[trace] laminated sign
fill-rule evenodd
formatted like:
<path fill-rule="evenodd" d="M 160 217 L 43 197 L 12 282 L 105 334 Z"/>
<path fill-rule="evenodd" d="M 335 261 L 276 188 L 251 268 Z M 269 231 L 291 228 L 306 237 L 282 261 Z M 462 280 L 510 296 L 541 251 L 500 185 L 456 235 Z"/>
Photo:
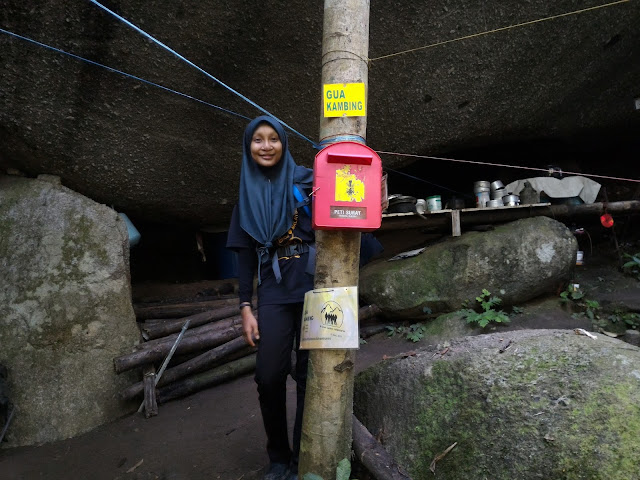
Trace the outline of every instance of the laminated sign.
<path fill-rule="evenodd" d="M 348 83 L 344 84 L 324 84 L 323 91 L 324 117 L 339 117 L 366 116 L 366 95 L 364 83 Z"/>
<path fill-rule="evenodd" d="M 305 294 L 304 303 L 300 345 L 300 349 L 359 349 L 358 310 L 358 299 L 357 286 L 310 290 Z"/>

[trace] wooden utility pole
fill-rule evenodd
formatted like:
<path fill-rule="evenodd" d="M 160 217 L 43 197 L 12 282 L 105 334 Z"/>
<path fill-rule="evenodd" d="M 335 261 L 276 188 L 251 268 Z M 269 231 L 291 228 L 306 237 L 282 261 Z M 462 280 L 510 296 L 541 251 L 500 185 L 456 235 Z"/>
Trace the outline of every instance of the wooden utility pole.
<path fill-rule="evenodd" d="M 341 460 L 351 460 L 353 394 L 355 350 L 342 350 L 322 349 L 311 350 L 309 364 L 302 433 L 299 473 L 301 479 L 308 473 L 312 473 L 326 480 L 336 479 L 336 469 Z M 369 0 L 325 0 L 324 9 L 322 72 L 322 85 L 331 84 L 364 83 L 367 92 L 368 79 Z M 358 285 L 359 276 L 360 232 L 347 230 L 334 231 L 320 230 L 316 232 L 317 251 L 315 277 L 315 288 L 332 288 Z M 320 117 L 320 138 L 324 145 L 346 139 L 364 143 L 366 136 L 366 116 Z"/>

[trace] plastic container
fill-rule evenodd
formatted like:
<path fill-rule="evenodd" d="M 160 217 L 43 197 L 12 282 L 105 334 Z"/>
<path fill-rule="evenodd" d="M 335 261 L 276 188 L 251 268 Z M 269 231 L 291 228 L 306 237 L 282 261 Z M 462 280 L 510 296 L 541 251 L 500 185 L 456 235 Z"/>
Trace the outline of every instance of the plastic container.
<path fill-rule="evenodd" d="M 485 208 L 490 200 L 490 195 L 488 191 L 483 191 L 481 192 L 477 192 L 476 195 L 476 207 L 479 208 Z"/>
<path fill-rule="evenodd" d="M 130 247 L 137 245 L 141 239 L 141 235 L 129 218 L 125 213 L 118 213 L 118 214 L 126 224 L 127 228 L 129 243 Z"/>
<path fill-rule="evenodd" d="M 430 196 L 426 198 L 426 203 L 428 212 L 429 211 L 437 211 L 442 209 L 442 204 L 441 197 L 440 195 L 436 195 L 434 196 Z"/>
<path fill-rule="evenodd" d="M 416 204 L 416 212 L 419 214 L 424 214 L 427 208 L 425 199 L 417 199 Z"/>

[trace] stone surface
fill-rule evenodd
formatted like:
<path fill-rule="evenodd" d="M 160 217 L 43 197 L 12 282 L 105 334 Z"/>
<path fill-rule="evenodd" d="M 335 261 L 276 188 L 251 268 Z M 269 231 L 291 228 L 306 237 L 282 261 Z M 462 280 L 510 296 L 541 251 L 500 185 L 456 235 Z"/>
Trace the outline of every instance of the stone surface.
<path fill-rule="evenodd" d="M 14 177 L 0 176 L 0 346 L 0 364 L 7 366 L 10 400 L 17 409 L 6 438 L 9 446 L 31 445 L 69 438 L 124 415 L 135 406 L 119 401 L 118 391 L 134 381 L 131 374 L 115 375 L 112 358 L 128 352 L 139 339 L 131 298 L 128 237 L 125 225 L 115 211 L 53 182 Z"/>
<path fill-rule="evenodd" d="M 637 153 L 640 118 L 633 102 L 638 95 L 640 32 L 638 2 L 629 2 L 514 28 L 507 27 L 591 7 L 570 0 L 513 2 L 405 1 L 378 0 L 370 4 L 369 78 L 366 139 L 373 150 L 476 160 L 486 154 L 489 161 L 542 168 L 557 163 L 564 170 L 630 177 L 625 163 Z M 255 107 L 90 2 L 48 1 L 35 6 L 22 0 L 3 1 L 2 28 L 208 102 L 204 104 L 0 32 L 3 72 L 0 82 L 0 168 L 16 168 L 33 177 L 41 172 L 60 176 L 65 186 L 128 214 L 136 224 L 140 220 L 226 226 L 237 195 L 241 154 L 241 136 L 248 119 L 261 113 Z M 109 7 L 212 75 L 317 143 L 321 94 L 323 2 L 293 0 L 272 5 L 236 0 L 231 9 L 226 2 L 182 0 L 171 2 L 109 2 Z M 422 188 L 455 183 L 458 191 L 472 194 L 472 181 L 485 179 L 488 168 L 420 159 L 425 171 L 418 176 L 433 183 Z M 310 167 L 317 150 L 291 133 L 291 145 L 295 160 Z M 383 154 L 384 166 L 394 170 L 415 159 Z M 390 181 L 398 185 L 402 178 L 389 171 Z M 376 58 L 417 48 L 413 52 L 381 59 Z M 530 177 L 529 171 L 512 179 Z"/>
<path fill-rule="evenodd" d="M 381 260 L 363 267 L 360 273 L 359 293 L 363 302 L 378 305 L 386 316 L 398 318 L 420 318 L 460 309 L 466 301 L 469 306 L 475 306 L 475 299 L 485 289 L 502 299 L 504 305 L 516 305 L 543 294 L 563 291 L 575 266 L 577 242 L 569 229 L 561 223 L 547 217 L 533 217 L 498 226 L 489 232 L 470 232 L 428 247 L 420 255 L 393 261 Z"/>
<path fill-rule="evenodd" d="M 618 340 L 597 333 L 594 338 L 568 330 L 522 330 L 456 339 L 444 354 L 425 349 L 384 361 L 358 374 L 355 382 L 354 413 L 414 479 L 441 479 L 456 480 L 489 478 L 496 480 L 555 478 L 576 479 L 589 478 L 638 479 L 637 459 L 640 452 L 640 349 Z M 435 459 L 454 443 L 455 447 L 440 459 Z"/>

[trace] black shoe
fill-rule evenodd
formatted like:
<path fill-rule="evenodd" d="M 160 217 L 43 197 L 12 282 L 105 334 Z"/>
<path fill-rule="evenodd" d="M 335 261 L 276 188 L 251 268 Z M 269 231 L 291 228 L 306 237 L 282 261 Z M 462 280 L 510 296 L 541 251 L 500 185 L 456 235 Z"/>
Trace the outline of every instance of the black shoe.
<path fill-rule="evenodd" d="M 263 480 L 286 480 L 289 478 L 290 472 L 288 464 L 280 463 L 272 463 L 269 468 L 266 474 L 264 475 Z"/>

